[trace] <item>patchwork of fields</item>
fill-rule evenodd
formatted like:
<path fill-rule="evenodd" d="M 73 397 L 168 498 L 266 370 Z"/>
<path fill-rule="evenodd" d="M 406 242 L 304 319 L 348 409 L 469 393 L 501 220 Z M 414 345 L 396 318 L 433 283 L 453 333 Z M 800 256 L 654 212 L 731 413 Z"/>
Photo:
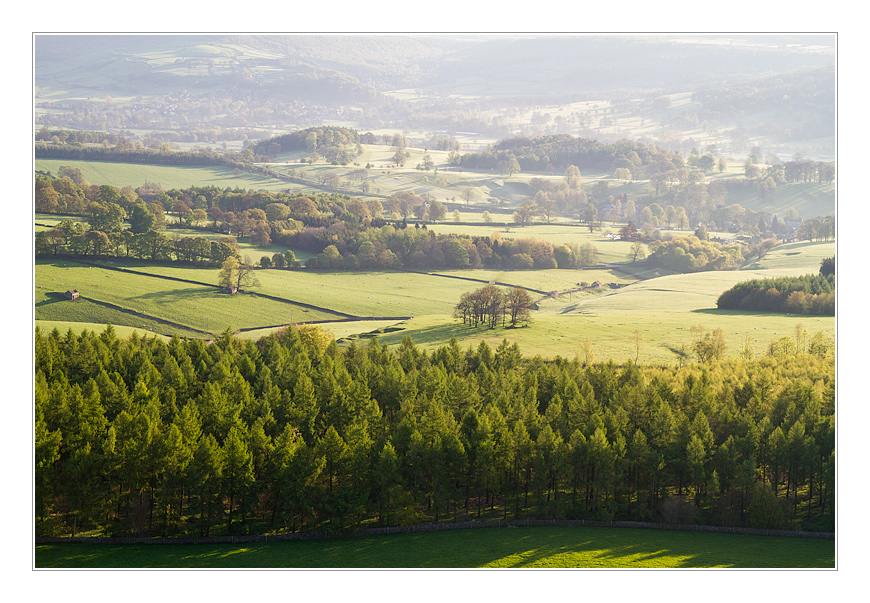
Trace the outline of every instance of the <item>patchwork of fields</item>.
<path fill-rule="evenodd" d="M 324 273 L 304 270 L 257 270 L 261 287 L 249 289 L 254 295 L 226 296 L 217 289 L 218 269 L 136 265 L 134 274 L 63 261 L 38 261 L 36 266 L 35 317 L 38 325 L 63 328 L 110 323 L 157 334 L 206 337 L 230 327 L 243 337 L 253 338 L 291 322 L 317 323 L 334 333 L 340 342 L 375 335 L 391 346 L 408 336 L 424 348 L 435 348 L 455 337 L 464 347 L 515 341 L 529 355 L 574 357 L 582 342 L 592 342 L 596 359 L 675 363 L 681 346 L 691 346 L 693 327 L 724 330 L 729 355 L 748 347 L 763 354 L 771 340 L 792 335 L 799 324 L 811 335 L 820 330 L 834 335 L 835 318 L 717 311 L 717 297 L 737 282 L 757 278 L 816 273 L 823 258 L 835 255 L 835 243 L 798 243 L 779 247 L 740 271 L 676 274 L 628 260 L 631 243 L 605 238 L 604 233 L 617 231 L 619 224 L 606 224 L 597 233 L 564 219 L 523 227 L 509 226 L 513 204 L 529 195 L 529 178 L 540 177 L 559 180 L 561 175 L 515 174 L 511 178 L 449 169 L 446 151 L 427 151 L 434 163 L 442 168 L 438 175 L 413 169 L 426 152 L 408 147 L 407 168 L 391 165 L 392 150 L 385 145 L 363 145 L 357 163 L 371 165 L 366 176 L 376 193 L 410 190 L 452 202 L 460 211 L 459 224 L 448 220 L 428 226 L 435 232 L 476 236 L 499 232 L 503 238 L 536 238 L 556 244 L 595 245 L 601 265 L 582 270 L 455 270 L 432 274 L 387 271 L 381 272 Z M 90 183 L 139 186 L 147 180 L 168 188 L 195 185 L 227 186 L 278 191 L 296 187 L 285 182 L 221 168 L 153 166 L 103 162 L 79 162 L 39 159 L 35 169 L 56 172 L 61 165 L 76 165 Z M 516 329 L 469 327 L 451 316 L 460 296 L 487 283 L 528 288 L 539 305 L 530 327 Z M 810 214 L 830 213 L 834 186 L 787 184 L 778 189 L 776 205 Z M 327 172 L 344 177 L 351 167 L 299 164 L 302 152 L 284 152 L 269 167 L 315 180 Z M 645 182 L 616 183 L 608 174 L 589 173 L 583 179 L 608 181 L 613 191 L 641 194 Z M 276 246 L 261 248 L 241 240 L 241 252 L 255 262 L 286 250 Z M 37 232 L 63 220 L 64 216 L 36 215 Z M 172 234 L 218 239 L 220 235 L 192 229 L 171 229 Z M 60 303 L 60 294 L 68 288 L 79 288 L 84 299 Z M 763 209 L 753 197 L 728 199 L 754 209 Z M 468 208 L 462 200 L 463 191 L 474 188 L 477 200 Z M 483 208 L 489 208 L 493 223 L 484 222 Z M 597 281 L 603 286 L 579 290 Z M 296 252 L 302 262 L 311 254 Z M 104 267 L 124 266 L 106 261 Z M 731 165 L 723 176 L 734 175 Z"/>
<path fill-rule="evenodd" d="M 799 275 L 817 271 L 822 258 L 834 255 L 835 243 L 799 243 L 779 247 L 746 270 L 665 275 L 653 279 L 613 269 L 517 271 L 469 270 L 428 274 L 390 271 L 376 272 L 327 273 L 302 270 L 257 270 L 257 277 L 263 286 L 249 289 L 254 295 L 226 296 L 217 287 L 218 269 L 163 266 L 129 266 L 136 273 L 113 270 L 125 264 L 105 261 L 99 268 L 68 260 L 39 260 L 36 265 L 35 322 L 43 328 L 88 328 L 107 323 L 167 336 L 176 333 L 193 337 L 208 337 L 230 327 L 246 338 L 258 337 L 289 323 L 319 323 L 341 342 L 374 335 L 387 345 L 396 345 L 409 335 L 422 348 L 435 349 L 455 337 L 463 347 L 476 347 L 482 340 L 495 347 L 504 339 L 518 343 L 526 355 L 574 357 L 583 341 L 592 343 L 596 359 L 620 362 L 636 358 L 643 362 L 675 363 L 681 346 L 691 347 L 693 327 L 724 330 L 728 354 L 737 355 L 746 345 L 761 355 L 772 340 L 793 335 L 798 324 L 811 336 L 819 330 L 834 336 L 835 318 L 716 310 L 717 296 L 738 282 L 757 278 Z M 461 295 L 491 282 L 528 288 L 539 305 L 530 326 L 516 329 L 472 327 L 451 316 Z M 80 290 L 83 299 L 62 302 L 61 293 L 72 287 Z M 603 282 L 602 287 L 577 291 L 580 283 Z M 640 332 L 641 341 L 638 347 L 635 332 Z M 551 298 L 544 293 L 564 292 Z"/>

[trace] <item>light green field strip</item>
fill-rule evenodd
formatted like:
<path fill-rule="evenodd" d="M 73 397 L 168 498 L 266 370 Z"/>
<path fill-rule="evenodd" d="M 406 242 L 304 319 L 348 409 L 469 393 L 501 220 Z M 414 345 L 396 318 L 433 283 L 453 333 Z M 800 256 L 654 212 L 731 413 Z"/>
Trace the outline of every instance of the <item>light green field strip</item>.
<path fill-rule="evenodd" d="M 836 242 L 798 242 L 779 246 L 773 249 L 760 260 L 753 262 L 743 270 L 762 269 L 767 274 L 774 276 L 798 276 L 811 273 L 817 273 L 823 259 L 835 256 L 836 248 Z"/>
<path fill-rule="evenodd" d="M 317 323 L 318 327 L 330 332 L 335 336 L 336 340 L 341 340 L 375 332 L 382 331 L 391 327 L 399 323 L 401 321 L 391 320 L 386 320 L 382 321 L 374 320 L 365 320 L 363 321 L 350 321 Z M 256 340 L 262 337 L 270 335 L 281 330 L 286 327 L 272 327 L 274 328 L 260 329 L 240 332 L 235 336 L 241 339 L 249 339 Z"/>
<path fill-rule="evenodd" d="M 490 236 L 496 231 L 500 232 L 502 238 L 516 239 L 531 238 L 546 241 L 554 245 L 569 244 L 583 245 L 588 243 L 593 245 L 597 248 L 600 261 L 606 263 L 619 263 L 626 262 L 633 243 L 626 241 L 616 241 L 605 238 L 603 232 L 590 233 L 588 228 L 582 227 L 557 224 L 549 225 L 532 225 L 524 227 L 515 227 L 507 228 L 484 224 L 479 226 L 470 224 L 455 225 L 445 222 L 426 226 L 438 234 L 454 234 L 472 236 Z M 610 230 L 617 232 L 615 228 Z"/>
<path fill-rule="evenodd" d="M 332 273 L 300 271 L 260 270 L 257 275 L 262 284 L 262 292 L 288 298 L 358 316 L 390 317 L 395 316 L 412 316 L 431 313 L 451 313 L 463 292 L 470 291 L 481 287 L 481 283 L 403 272 L 366 272 Z"/>
<path fill-rule="evenodd" d="M 105 331 L 107 324 L 79 322 L 36 320 L 35 325 L 45 334 L 49 333 L 56 328 L 63 335 L 70 329 L 77 335 L 86 330 L 99 334 Z M 145 329 L 121 325 L 113 325 L 113 329 L 118 337 L 125 338 L 130 336 L 135 332 L 140 336 L 157 337 L 168 341 L 170 337 Z"/>
<path fill-rule="evenodd" d="M 332 273 L 297 270 L 259 269 L 254 273 L 262 286 L 248 288 L 253 292 L 278 297 L 360 317 L 407 316 L 431 312 L 433 308 L 448 313 L 452 312 L 462 292 L 479 288 L 480 283 L 402 272 L 342 272 Z M 139 271 L 205 282 L 217 282 L 219 269 L 152 266 L 142 266 Z M 294 312 L 293 321 L 310 321 L 330 318 L 319 316 L 315 318 L 308 314 L 300 317 Z"/>
<path fill-rule="evenodd" d="M 784 215 L 789 209 L 793 209 L 803 218 L 807 218 L 828 215 L 836 210 L 836 189 L 835 184 L 803 183 L 784 183 L 777 185 L 775 197 L 767 201 L 763 201 L 755 188 L 746 189 L 742 190 L 738 188 L 729 192 L 727 204 L 738 204 L 747 209 L 758 212 L 766 212 L 778 215 L 781 221 Z"/>
<path fill-rule="evenodd" d="M 139 187 L 147 182 L 160 184 L 164 189 L 185 188 L 193 186 L 215 186 L 221 188 L 227 187 L 257 190 L 266 190 L 275 192 L 299 188 L 296 184 L 276 179 L 243 172 L 236 175 L 231 168 L 201 166 L 166 166 L 110 162 L 82 161 L 59 159 L 35 159 L 35 170 L 48 171 L 56 175 L 60 166 L 76 167 L 80 169 L 84 178 L 92 184 L 109 184 L 118 188 L 126 186 Z"/>

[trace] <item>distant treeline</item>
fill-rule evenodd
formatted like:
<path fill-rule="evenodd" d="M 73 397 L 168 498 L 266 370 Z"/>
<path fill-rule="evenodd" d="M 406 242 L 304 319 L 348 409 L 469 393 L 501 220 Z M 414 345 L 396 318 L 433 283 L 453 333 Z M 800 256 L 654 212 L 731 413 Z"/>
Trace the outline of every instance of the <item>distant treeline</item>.
<path fill-rule="evenodd" d="M 306 268 L 344 270 L 375 268 L 447 269 L 452 268 L 545 269 L 591 266 L 598 262 L 598 250 L 591 244 L 578 245 L 572 244 L 557 245 L 533 238 L 505 239 L 494 236 L 475 237 L 453 234 L 437 234 L 426 228 L 387 225 L 359 230 L 339 224 L 326 228 L 308 228 L 288 234 L 278 240 L 287 246 L 310 251 L 323 250 L 306 262 Z"/>
<path fill-rule="evenodd" d="M 570 164 L 582 169 L 600 169 L 613 171 L 620 167 L 629 169 L 635 179 L 653 173 L 669 171 L 683 166 L 674 164 L 675 154 L 659 147 L 625 140 L 614 143 L 604 143 L 594 140 L 565 135 L 550 135 L 531 138 L 511 138 L 499 141 L 487 152 L 462 154 L 461 166 L 476 169 L 496 169 L 500 161 L 515 157 L 523 171 L 545 171 L 551 168 L 564 171 Z"/>
<path fill-rule="evenodd" d="M 408 195 L 370 203 L 340 195 L 323 193 L 301 196 L 286 193 L 210 187 L 195 187 L 158 192 L 144 187 L 117 189 L 109 185 L 86 185 L 77 169 L 62 166 L 60 179 L 38 173 L 35 183 L 37 212 L 78 214 L 86 218 L 90 231 L 70 222 L 37 235 L 37 255 L 106 255 L 170 261 L 214 262 L 226 257 L 225 248 L 208 252 L 204 243 L 186 244 L 186 237 L 174 243 L 159 230 L 174 226 L 204 228 L 234 237 L 245 237 L 261 247 L 274 243 L 318 254 L 305 264 L 310 268 L 351 270 L 375 268 L 402 268 L 427 269 L 492 267 L 505 269 L 570 268 L 595 265 L 599 253 L 593 245 L 558 245 L 531 238 L 501 240 L 498 236 L 437 235 L 423 225 L 407 226 L 406 220 L 389 222 L 380 216 L 387 210 L 404 213 L 424 199 Z"/>
<path fill-rule="evenodd" d="M 200 166 L 209 165 L 229 167 L 240 167 L 253 160 L 252 154 L 247 162 L 242 153 L 219 154 L 212 151 L 175 151 L 163 152 L 142 147 L 127 149 L 120 149 L 116 147 L 100 146 L 87 146 L 47 144 L 37 144 L 35 148 L 35 158 L 40 159 L 62 159 L 84 161 L 95 161 L 165 165 L 189 165 Z"/>
<path fill-rule="evenodd" d="M 752 280 L 740 283 L 721 294 L 717 302 L 717 307 L 721 309 L 766 311 L 816 315 L 834 315 L 836 306 L 835 301 L 835 274 L 809 274 L 797 277 L 784 277 Z"/>

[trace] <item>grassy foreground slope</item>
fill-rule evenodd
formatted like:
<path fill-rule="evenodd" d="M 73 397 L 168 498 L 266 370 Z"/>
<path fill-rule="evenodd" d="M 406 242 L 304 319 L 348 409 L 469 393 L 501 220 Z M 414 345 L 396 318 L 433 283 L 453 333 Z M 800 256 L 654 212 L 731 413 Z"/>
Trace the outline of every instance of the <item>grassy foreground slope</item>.
<path fill-rule="evenodd" d="M 811 568 L 835 567 L 835 540 L 643 529 L 588 527 L 520 527 L 515 529 L 494 528 L 387 535 L 308 541 L 239 544 L 161 545 L 41 544 L 36 546 L 36 567 L 47 568 L 552 568 Z"/>

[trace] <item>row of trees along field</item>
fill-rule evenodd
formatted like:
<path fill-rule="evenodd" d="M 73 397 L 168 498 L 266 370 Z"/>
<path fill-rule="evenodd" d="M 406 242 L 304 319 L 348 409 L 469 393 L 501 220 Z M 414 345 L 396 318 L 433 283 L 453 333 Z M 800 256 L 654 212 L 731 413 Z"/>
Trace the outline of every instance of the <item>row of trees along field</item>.
<path fill-rule="evenodd" d="M 818 274 L 810 274 L 797 277 L 783 277 L 751 280 L 739 283 L 721 294 L 717 301 L 717 307 L 721 309 L 766 311 L 818 315 L 834 315 L 836 307 L 835 296 L 835 284 L 834 257 L 824 260 Z"/>
<path fill-rule="evenodd" d="M 530 237 L 513 239 L 501 238 L 497 233 L 489 236 L 474 236 L 450 234 L 437 234 L 426 228 L 404 228 L 401 224 L 397 227 L 390 225 L 363 230 L 345 229 L 309 229 L 292 234 L 281 241 L 294 248 L 311 249 L 321 246 L 310 239 L 333 240 L 323 251 L 306 262 L 306 267 L 318 269 L 397 268 L 428 269 L 463 268 L 537 269 L 570 268 L 595 265 L 598 261 L 598 249 L 592 244 L 555 244 Z"/>
<path fill-rule="evenodd" d="M 233 253 L 235 238 L 213 243 L 202 237 L 169 237 L 160 232 L 175 227 L 196 228 L 245 238 L 256 245 L 278 244 L 316 254 L 309 262 L 311 268 L 332 269 L 412 268 L 417 269 L 468 268 L 490 267 L 499 269 L 570 268 L 594 265 L 598 260 L 598 250 L 592 245 L 558 245 L 532 238 L 502 239 L 498 236 L 436 235 L 425 227 L 406 228 L 409 213 L 427 214 L 445 206 L 436 201 L 429 202 L 411 192 L 402 192 L 382 201 L 365 201 L 343 195 L 320 193 L 309 196 L 213 187 L 195 187 L 158 192 L 148 187 L 118 189 L 110 185 L 88 185 L 77 168 L 60 167 L 60 177 L 36 173 L 36 211 L 85 216 L 90 229 L 69 221 L 36 236 L 36 250 L 39 255 L 65 254 L 121 257 L 218 265 Z M 650 260 L 677 271 L 739 268 L 743 260 L 763 253 L 776 239 L 756 236 L 749 246 L 724 245 L 708 241 L 704 224 L 695 231 L 701 241 L 649 230 L 648 221 L 676 223 L 685 212 L 653 204 L 642 209 L 646 231 L 641 231 L 629 220 L 628 238 L 644 237 L 651 242 Z M 809 239 L 833 237 L 833 219 L 807 219 L 801 227 Z M 539 206 L 531 199 L 517 209 L 529 223 Z M 624 212 L 618 199 L 609 211 L 634 215 L 634 202 L 627 201 Z M 597 222 L 597 211 L 586 218 L 589 225 Z M 768 228 L 779 231 L 775 215 Z M 392 225 L 386 221 L 386 213 L 397 219 Z M 539 190 L 535 198 L 547 197 Z"/>
<path fill-rule="evenodd" d="M 626 519 L 779 528 L 832 529 L 834 492 L 834 362 L 831 341 L 820 335 L 811 347 L 752 360 L 729 358 L 676 367 L 628 365 L 524 357 L 516 343 L 462 349 L 455 340 L 429 354 L 407 339 L 392 349 L 374 340 L 342 350 L 317 327 L 307 326 L 253 341 L 236 340 L 227 331 L 210 345 L 202 340 L 118 337 L 110 326 L 103 333 L 35 332 L 35 519 L 38 534 L 194 535 L 295 530 L 348 531 L 364 525 L 390 525 L 477 518 L 559 518 Z"/>
<path fill-rule="evenodd" d="M 592 245 L 557 245 L 532 238 L 502 239 L 498 236 L 474 237 L 453 234 L 439 235 L 424 227 L 406 228 L 406 221 L 391 225 L 381 218 L 372 219 L 365 204 L 358 199 L 324 194 L 301 197 L 281 193 L 247 192 L 210 187 L 164 192 L 148 204 L 131 189 L 116 189 L 109 185 L 80 188 L 68 175 L 58 178 L 36 174 L 37 211 L 84 209 L 90 229 L 69 220 L 36 235 L 37 255 L 65 254 L 140 258 L 158 261 L 177 261 L 218 265 L 231 255 L 237 255 L 232 238 L 212 243 L 202 237 L 171 237 L 161 233 L 175 216 L 175 225 L 206 228 L 243 237 L 260 246 L 274 243 L 317 253 L 306 265 L 317 269 L 420 268 L 477 268 L 481 267 L 534 268 L 576 267 L 597 264 L 598 250 Z M 188 198 L 196 209 L 189 209 Z"/>

